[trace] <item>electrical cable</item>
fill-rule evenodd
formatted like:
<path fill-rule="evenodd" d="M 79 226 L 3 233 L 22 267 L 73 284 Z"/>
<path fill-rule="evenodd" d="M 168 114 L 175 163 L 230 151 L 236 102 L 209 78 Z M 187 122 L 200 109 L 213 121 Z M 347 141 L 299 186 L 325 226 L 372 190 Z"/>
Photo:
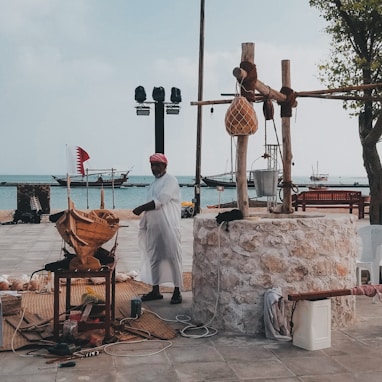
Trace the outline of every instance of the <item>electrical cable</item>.
<path fill-rule="evenodd" d="M 212 318 L 205 324 L 194 324 L 190 323 L 192 319 L 190 316 L 183 314 L 177 315 L 175 319 L 166 319 L 162 317 L 156 313 L 152 311 L 142 308 L 142 313 L 146 312 L 154 315 L 163 321 L 168 322 L 174 322 L 184 324 L 185 326 L 184 328 L 180 329 L 179 333 L 184 337 L 194 339 L 205 338 L 210 337 L 216 335 L 219 331 L 215 328 L 209 326 L 215 320 L 218 308 L 219 297 L 220 293 L 220 285 L 221 281 L 220 272 L 221 246 L 220 238 L 221 232 L 221 227 L 227 222 L 223 221 L 219 226 L 218 231 L 218 252 L 217 275 L 217 297 L 215 303 L 214 312 Z M 195 330 L 203 330 L 204 332 L 200 334 L 187 334 L 186 331 L 192 331 Z"/>
<path fill-rule="evenodd" d="M 17 353 L 14 347 L 14 340 L 17 333 L 23 321 L 25 313 L 25 308 L 22 309 L 22 314 L 20 319 L 14 332 L 12 336 L 11 343 L 11 348 L 12 352 L 19 356 L 24 358 L 33 357 L 33 355 L 29 354 L 26 355 Z"/>
<path fill-rule="evenodd" d="M 221 233 L 221 228 L 226 222 L 223 221 L 219 226 L 218 231 L 218 248 L 217 271 L 217 295 L 214 308 L 214 312 L 212 317 L 207 323 L 195 325 L 196 324 L 187 324 L 184 328 L 180 330 L 180 334 L 184 337 L 196 339 L 201 338 L 205 338 L 210 337 L 216 335 L 219 331 L 215 328 L 209 326 L 215 320 L 217 313 L 220 294 L 220 288 L 221 280 L 220 271 L 221 249 L 221 243 L 220 239 Z M 204 333 L 198 334 L 187 334 L 186 331 L 193 331 L 196 330 L 204 330 Z"/>
<path fill-rule="evenodd" d="M 109 344 L 105 345 L 103 349 L 106 355 L 107 354 L 112 356 L 121 357 L 144 357 L 158 354 L 172 346 L 172 342 L 167 340 L 138 340 L 134 341 L 126 341 Z M 147 342 L 151 343 L 156 342 L 163 343 L 167 343 L 167 346 L 165 346 L 157 351 L 152 352 L 148 353 L 137 354 L 137 352 L 135 348 L 134 350 L 134 354 L 128 354 L 114 353 L 109 350 L 109 348 L 125 345 L 135 344 L 140 343 L 145 343 Z"/>

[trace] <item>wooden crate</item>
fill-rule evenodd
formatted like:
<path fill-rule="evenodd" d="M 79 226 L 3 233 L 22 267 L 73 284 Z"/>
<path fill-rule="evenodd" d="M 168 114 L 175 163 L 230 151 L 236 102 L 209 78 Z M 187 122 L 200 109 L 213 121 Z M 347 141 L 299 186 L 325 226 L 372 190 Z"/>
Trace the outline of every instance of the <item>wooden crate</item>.
<path fill-rule="evenodd" d="M 20 313 L 21 309 L 21 305 L 22 297 L 21 295 L 16 295 L 0 294 L 0 296 L 2 307 L 3 316 L 15 315 Z"/>

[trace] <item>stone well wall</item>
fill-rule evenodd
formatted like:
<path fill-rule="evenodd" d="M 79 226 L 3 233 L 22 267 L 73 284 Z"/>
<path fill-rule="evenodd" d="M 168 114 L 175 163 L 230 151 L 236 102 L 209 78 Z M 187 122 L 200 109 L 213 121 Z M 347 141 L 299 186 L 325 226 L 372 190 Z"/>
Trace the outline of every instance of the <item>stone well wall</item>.
<path fill-rule="evenodd" d="M 355 267 L 358 248 L 356 229 L 357 218 L 351 215 L 317 215 L 305 214 L 278 215 L 270 214 L 250 216 L 246 219 L 229 222 L 227 231 L 225 225 L 218 226 L 215 214 L 200 214 L 194 218 L 193 290 L 193 319 L 207 324 L 215 314 L 215 319 L 211 325 L 217 329 L 250 334 L 264 333 L 263 313 L 264 309 L 263 299 L 265 290 L 275 287 L 280 287 L 286 302 L 288 294 L 327 290 L 348 289 L 356 285 Z M 332 306 L 332 328 L 349 326 L 355 319 L 355 296 L 345 296 L 331 298 Z M 287 302 L 288 322 L 291 314 L 292 302 Z M 215 313 L 215 307 L 219 289 L 219 302 Z"/>

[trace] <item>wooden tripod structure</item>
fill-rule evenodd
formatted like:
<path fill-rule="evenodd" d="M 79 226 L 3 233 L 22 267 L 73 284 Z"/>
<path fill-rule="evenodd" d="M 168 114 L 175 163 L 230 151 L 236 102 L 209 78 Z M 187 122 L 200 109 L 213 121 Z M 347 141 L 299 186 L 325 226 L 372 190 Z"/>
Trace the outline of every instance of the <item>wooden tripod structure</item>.
<path fill-rule="evenodd" d="M 290 118 L 292 115 L 292 108 L 297 106 L 296 97 L 302 97 L 347 100 L 382 101 L 382 97 L 375 97 L 352 95 L 336 95 L 333 93 L 346 93 L 354 91 L 377 88 L 382 88 L 382 83 L 332 89 L 319 90 L 300 92 L 296 92 L 291 89 L 290 64 L 290 60 L 282 60 L 282 87 L 281 91 L 277 91 L 261 82 L 257 77 L 257 72 L 255 77 L 247 70 L 254 67 L 254 43 L 242 43 L 242 49 L 241 62 L 240 67 L 233 68 L 233 74 L 241 86 L 241 95 L 247 98 L 249 102 L 263 101 L 269 99 L 276 100 L 281 107 L 282 129 L 283 159 L 283 202 L 280 210 L 274 211 L 275 212 L 288 214 L 293 213 L 292 202 L 292 180 L 291 176 L 292 160 L 292 153 L 290 127 Z M 240 135 L 237 139 L 237 171 L 236 176 L 237 188 L 238 206 L 244 217 L 248 217 L 249 213 L 249 203 L 247 186 L 246 169 L 248 139 L 248 135 Z M 201 105 L 224 104 L 231 103 L 233 100 L 216 100 L 214 101 L 203 101 L 191 102 L 191 105 L 203 106 Z"/>

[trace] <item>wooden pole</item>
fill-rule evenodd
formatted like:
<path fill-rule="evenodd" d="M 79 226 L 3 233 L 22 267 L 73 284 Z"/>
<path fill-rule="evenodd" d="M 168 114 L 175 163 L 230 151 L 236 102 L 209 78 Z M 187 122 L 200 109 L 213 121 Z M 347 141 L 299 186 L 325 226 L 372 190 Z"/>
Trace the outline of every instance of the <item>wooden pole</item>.
<path fill-rule="evenodd" d="M 248 193 L 247 174 L 246 167 L 247 159 L 248 135 L 241 135 L 237 137 L 237 141 L 236 162 L 237 166 L 236 173 L 236 179 L 237 193 L 238 207 L 242 213 L 244 218 L 249 216 L 249 202 Z M 242 43 L 242 52 L 241 61 L 247 61 L 254 64 L 254 43 Z M 256 90 L 254 89 L 246 89 L 249 90 Z M 240 92 L 243 92 L 242 88 Z"/>
<path fill-rule="evenodd" d="M 292 183 L 291 171 L 292 157 L 291 141 L 290 128 L 290 117 L 282 117 L 282 130 L 283 152 L 283 182 L 284 186 L 283 191 L 283 196 L 282 213 L 288 214 L 293 212 L 292 205 L 291 185 Z M 282 86 L 284 87 L 291 88 L 290 63 L 290 60 L 282 60 Z"/>

